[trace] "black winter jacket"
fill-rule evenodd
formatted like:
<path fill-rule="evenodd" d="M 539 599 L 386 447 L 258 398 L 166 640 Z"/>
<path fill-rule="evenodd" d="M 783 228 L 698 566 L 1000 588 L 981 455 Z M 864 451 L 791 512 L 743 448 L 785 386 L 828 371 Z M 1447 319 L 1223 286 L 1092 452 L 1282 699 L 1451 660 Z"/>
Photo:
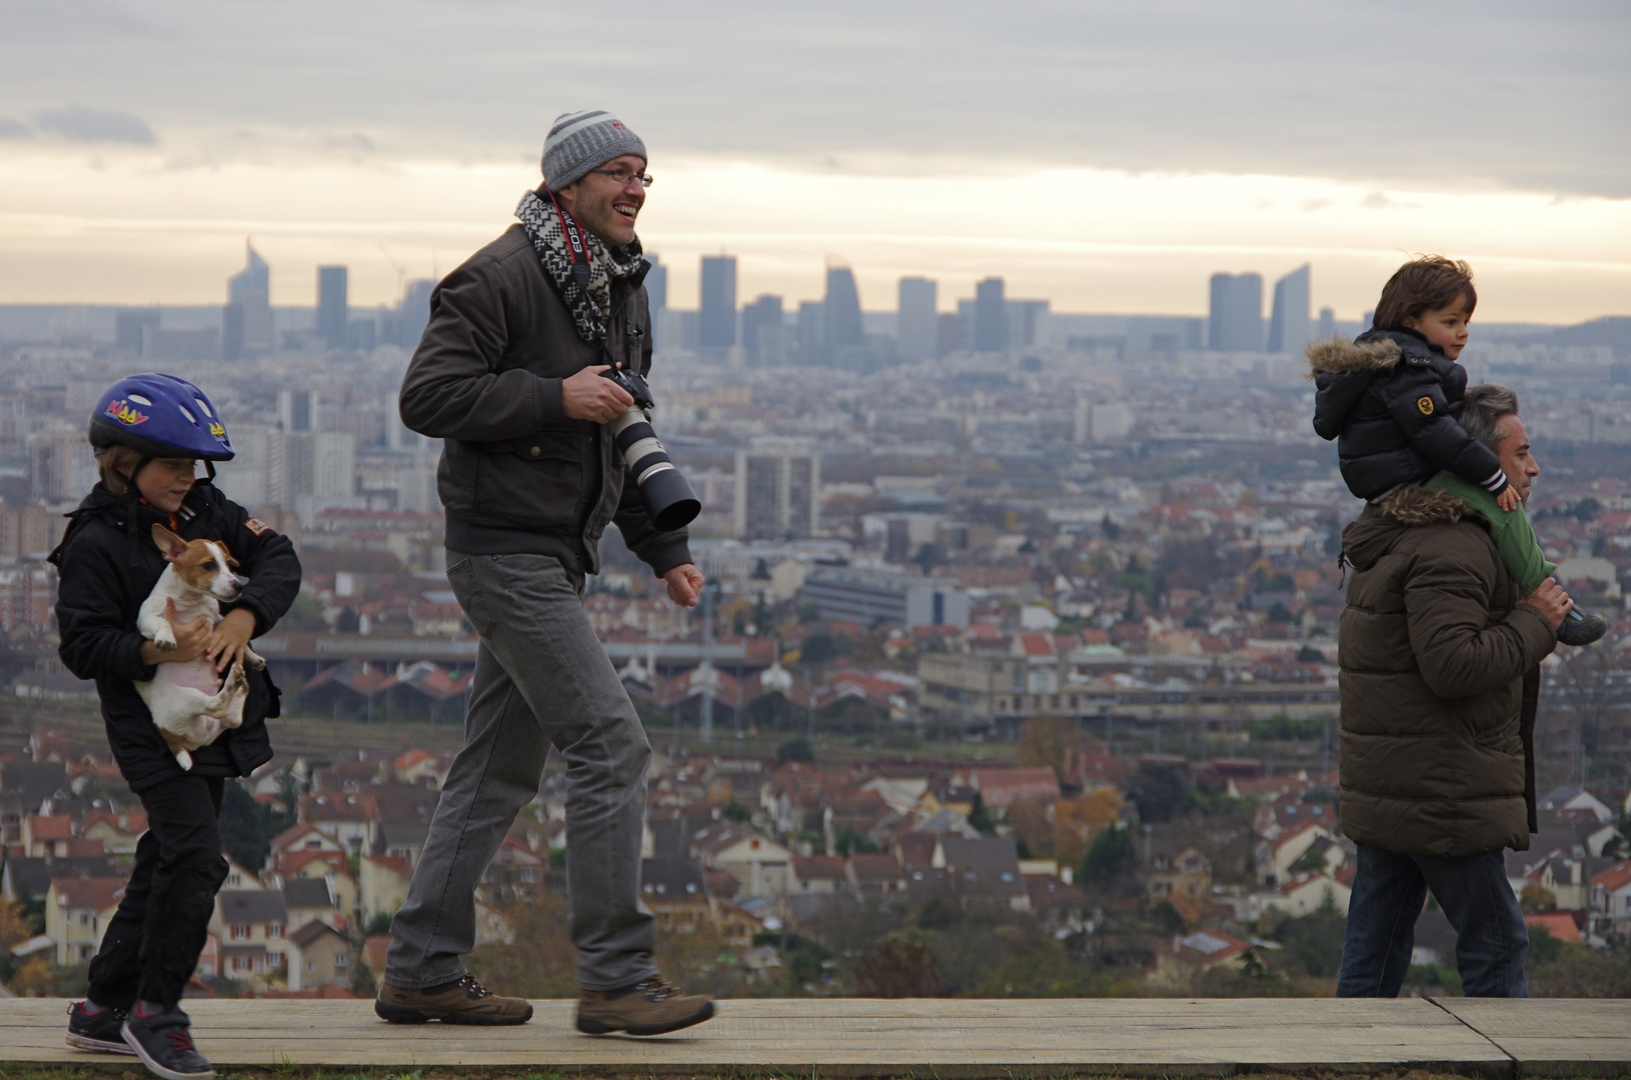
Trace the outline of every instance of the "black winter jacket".
<path fill-rule="evenodd" d="M 241 727 L 225 731 L 214 743 L 191 752 L 194 764 L 190 773 L 181 769 L 159 735 L 148 709 L 133 683 L 152 679 L 157 668 L 143 664 L 138 651 L 145 638 L 136 629 L 137 614 L 167 565 L 150 536 L 153 523 L 173 527 L 170 518 L 140 501 L 135 494 L 115 495 L 99 483 L 72 514 L 65 538 L 49 559 L 60 570 L 56 616 L 60 637 L 59 654 L 65 666 L 78 677 L 96 681 L 111 750 L 128 785 L 137 793 L 180 775 L 219 777 L 246 775 L 273 757 L 264 719 L 279 716 L 279 692 L 266 671 L 248 671 L 250 691 Z M 300 590 L 301 568 L 291 541 L 272 531 L 206 481 L 192 488 L 175 520 L 182 539 L 221 539 L 240 564 L 239 572 L 249 580 L 238 600 L 223 609 L 246 608 L 256 616 L 256 637 L 268 631 L 287 610 Z"/>
<path fill-rule="evenodd" d="M 446 277 L 432 293 L 430 320 L 404 377 L 399 399 L 402 422 L 414 431 L 444 440 L 437 485 L 446 513 L 446 547 L 477 555 L 539 554 L 557 557 L 569 570 L 598 573 L 598 542 L 606 525 L 615 520 L 628 547 L 658 574 L 691 561 L 686 530 L 659 533 L 651 522 L 606 426 L 565 416 L 561 383 L 587 366 L 618 363 L 643 374 L 649 370 L 652 348 L 644 272 L 613 281 L 606 337 L 600 344 L 585 343 L 545 272 L 524 228 L 516 224 Z"/>
<path fill-rule="evenodd" d="M 1401 484 L 1424 481 L 1445 470 L 1498 496 L 1509 485 L 1495 452 L 1470 436 L 1458 422 L 1467 381 L 1466 370 L 1411 331 L 1369 331 L 1350 343 L 1341 340 L 1315 341 L 1306 352 L 1317 390 L 1313 425 L 1322 439 L 1337 439 L 1342 476 L 1355 497 L 1372 500 Z"/>

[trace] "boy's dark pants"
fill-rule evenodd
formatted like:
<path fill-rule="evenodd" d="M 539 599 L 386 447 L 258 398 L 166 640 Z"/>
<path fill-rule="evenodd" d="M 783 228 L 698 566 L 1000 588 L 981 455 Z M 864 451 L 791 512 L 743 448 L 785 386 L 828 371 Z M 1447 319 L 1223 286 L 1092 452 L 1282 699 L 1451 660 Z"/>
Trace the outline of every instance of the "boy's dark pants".
<path fill-rule="evenodd" d="M 217 891 L 229 871 L 222 850 L 218 821 L 225 783 L 219 777 L 184 776 L 166 780 L 138 794 L 148 817 L 148 830 L 138 841 L 135 865 L 124 895 L 89 968 L 89 999 L 100 1005 L 129 1010 L 137 999 L 170 1008 L 178 1003 L 205 943 Z"/>

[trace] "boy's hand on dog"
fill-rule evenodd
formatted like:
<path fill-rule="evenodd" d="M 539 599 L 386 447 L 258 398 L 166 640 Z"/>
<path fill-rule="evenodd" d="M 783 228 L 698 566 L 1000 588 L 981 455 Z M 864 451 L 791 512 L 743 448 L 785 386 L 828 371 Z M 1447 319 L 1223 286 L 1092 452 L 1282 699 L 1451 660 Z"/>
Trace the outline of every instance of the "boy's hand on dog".
<path fill-rule="evenodd" d="M 140 650 L 144 663 L 186 662 L 197 658 L 203 654 L 211 634 L 208 617 L 203 615 L 190 622 L 177 623 L 174 600 L 169 598 L 166 602 L 165 618 L 172 630 L 174 645 L 169 648 L 151 641 L 144 642 Z"/>
<path fill-rule="evenodd" d="M 234 663 L 242 663 L 245 659 L 245 652 L 256 627 L 255 616 L 246 609 L 238 608 L 228 613 L 212 632 L 203 648 L 203 653 L 214 664 L 218 675 Z"/>

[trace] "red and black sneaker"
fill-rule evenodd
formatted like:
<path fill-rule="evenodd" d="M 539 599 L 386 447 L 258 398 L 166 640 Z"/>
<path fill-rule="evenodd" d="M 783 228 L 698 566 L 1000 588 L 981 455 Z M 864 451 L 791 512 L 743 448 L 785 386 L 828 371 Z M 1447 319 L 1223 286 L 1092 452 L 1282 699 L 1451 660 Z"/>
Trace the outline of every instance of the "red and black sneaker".
<path fill-rule="evenodd" d="M 127 1011 L 107 1006 L 97 1006 L 88 1000 L 73 1003 L 68 1010 L 69 1022 L 66 1043 L 71 1047 L 86 1050 L 130 1054 L 136 1053 L 124 1040 L 121 1030 Z"/>
<path fill-rule="evenodd" d="M 178 1007 L 164 1008 L 139 999 L 128 1014 L 122 1029 L 125 1040 L 148 1069 L 165 1080 L 212 1080 L 215 1074 L 211 1065 L 196 1049 L 190 1035 L 190 1018 Z"/>

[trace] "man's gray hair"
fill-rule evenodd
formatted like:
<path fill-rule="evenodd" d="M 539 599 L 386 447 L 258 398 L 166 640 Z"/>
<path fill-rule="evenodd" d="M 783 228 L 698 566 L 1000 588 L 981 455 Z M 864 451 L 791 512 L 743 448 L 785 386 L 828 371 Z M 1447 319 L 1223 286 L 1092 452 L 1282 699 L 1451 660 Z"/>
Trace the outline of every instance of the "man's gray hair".
<path fill-rule="evenodd" d="M 1502 385 L 1485 383 L 1469 387 L 1465 392 L 1460 421 L 1467 433 L 1493 451 L 1499 453 L 1499 444 L 1506 436 L 1506 432 L 1500 429 L 1498 422 L 1503 416 L 1519 414 L 1519 400 L 1516 391 Z"/>

